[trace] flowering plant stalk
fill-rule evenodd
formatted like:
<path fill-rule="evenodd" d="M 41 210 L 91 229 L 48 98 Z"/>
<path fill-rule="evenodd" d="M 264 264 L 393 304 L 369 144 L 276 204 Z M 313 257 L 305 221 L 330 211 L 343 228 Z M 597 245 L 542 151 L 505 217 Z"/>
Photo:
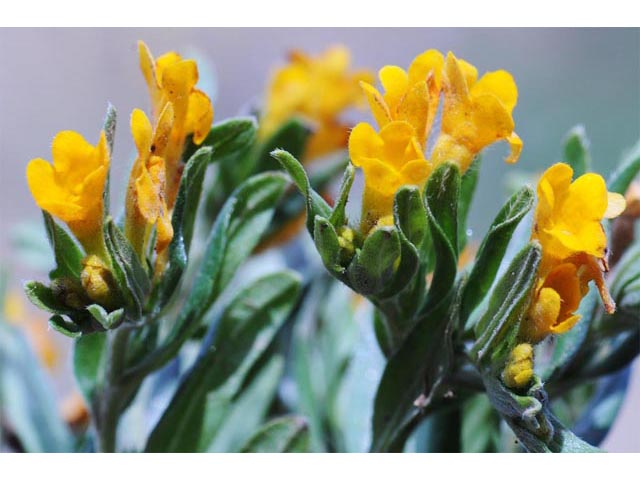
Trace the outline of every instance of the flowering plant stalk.
<path fill-rule="evenodd" d="M 138 60 L 152 101 L 149 113 L 134 108 L 129 123 L 136 151 L 121 215 L 115 215 L 109 194 L 116 112 L 111 105 L 95 145 L 74 131 L 59 132 L 52 144 L 52 163 L 38 157 L 27 165 L 27 179 L 36 204 L 40 207 L 56 264 L 47 282 L 27 281 L 24 292 L 32 303 L 48 314 L 51 328 L 74 339 L 73 370 L 91 425 L 74 431 L 45 405 L 25 411 L 6 427 L 25 450 L 298 452 L 303 451 L 499 451 L 515 445 L 532 452 L 594 452 L 616 415 L 596 419 L 598 407 L 625 392 L 629 363 L 638 355 L 640 328 L 640 249 L 635 234 L 639 197 L 633 183 L 640 170 L 639 148 L 634 148 L 607 181 L 590 169 L 585 132 L 574 129 L 566 139 L 564 162 L 550 166 L 532 187 L 523 185 L 503 205 L 474 255 L 467 234 L 467 219 L 480 173 L 482 150 L 499 140 L 509 144 L 508 164 L 516 163 L 524 146 L 512 119 L 519 95 L 514 77 L 503 69 L 479 76 L 476 67 L 450 53 L 425 50 L 405 69 L 390 64 L 379 71 L 380 90 L 369 71 L 351 69 L 348 50 L 337 46 L 316 57 L 297 51 L 271 77 L 258 115 L 214 121 L 213 102 L 199 86 L 198 64 L 172 51 L 156 58 L 141 41 Z M 19 336 L 14 326 L 0 321 L 0 374 L 35 362 L 10 346 Z M 348 376 L 363 377 L 361 355 L 377 355 L 380 368 L 373 389 Z M 351 125 L 340 118 L 343 110 L 367 105 L 375 122 Z M 357 170 L 365 177 L 358 217 L 347 211 Z M 37 381 L 29 374 L 14 382 L 14 391 L 29 391 Z M 0 392 L 8 411 L 20 410 L 6 387 Z M 367 344 L 359 322 L 362 315 L 376 340 Z M 39 391 L 33 401 L 46 404 L 46 392 Z M 578 418 L 565 411 L 571 401 Z M 353 421 L 369 411 L 364 424 Z M 336 196 L 332 186 L 342 176 Z"/>

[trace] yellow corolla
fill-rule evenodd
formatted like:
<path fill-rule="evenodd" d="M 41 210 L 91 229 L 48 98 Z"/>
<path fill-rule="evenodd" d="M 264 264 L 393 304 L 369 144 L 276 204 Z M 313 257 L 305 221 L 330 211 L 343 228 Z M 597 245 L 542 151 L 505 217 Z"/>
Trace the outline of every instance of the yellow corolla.
<path fill-rule="evenodd" d="M 512 112 L 517 102 L 518 93 L 516 84 L 511 75 L 503 70 L 488 73 L 478 80 L 476 67 L 456 58 L 450 51 L 445 60 L 443 88 L 444 93 L 441 131 L 433 150 L 431 160 L 435 166 L 447 161 L 453 161 L 459 164 L 461 171 L 465 171 L 479 152 L 488 145 L 500 140 L 507 140 L 512 151 L 505 161 L 512 164 L 518 160 L 522 147 L 522 141 L 514 131 Z"/>
<path fill-rule="evenodd" d="M 349 152 L 352 163 L 364 171 L 365 184 L 362 209 L 361 228 L 363 232 L 368 231 L 382 219 L 391 215 L 395 193 L 402 185 L 416 185 L 422 187 L 431 170 L 431 165 L 424 157 L 422 149 L 418 142 L 415 130 L 410 123 L 402 121 L 392 121 L 384 126 L 378 134 L 368 123 L 359 123 L 352 131 L 349 141 Z"/>
<path fill-rule="evenodd" d="M 174 115 L 172 104 L 168 102 L 159 116 L 157 124 L 154 131 L 149 120 L 143 111 L 135 109 L 131 116 L 131 130 L 138 153 L 137 158 L 131 171 L 126 199 L 125 233 L 140 258 L 144 258 L 151 229 L 155 224 L 157 233 L 155 246 L 157 254 L 164 251 L 172 239 L 173 231 L 170 215 L 166 204 L 165 165 L 164 157 L 172 127 Z"/>
<path fill-rule="evenodd" d="M 337 46 L 329 49 L 317 56 L 313 57 L 299 51 L 293 51 L 289 56 L 289 63 L 275 72 L 267 88 L 264 110 L 260 122 L 259 136 L 263 139 L 268 138 L 284 123 L 293 117 L 300 116 L 313 123 L 316 129 L 308 142 L 303 158 L 309 160 L 345 147 L 349 137 L 349 126 L 341 123 L 338 117 L 344 110 L 361 102 L 363 97 L 358 85 L 359 81 L 372 79 L 368 71 L 350 71 L 350 53 L 345 47 Z"/>
<path fill-rule="evenodd" d="M 382 128 L 390 122 L 396 120 L 408 121 L 415 129 L 419 144 L 424 148 L 427 136 L 432 126 L 438 107 L 442 82 L 442 73 L 444 61 L 442 54 L 436 50 L 427 50 L 413 60 L 407 71 L 397 66 L 388 65 L 379 70 L 379 79 L 385 91 L 383 96 L 372 84 L 365 82 L 360 83 L 366 95 L 370 108 L 379 127 Z"/>
<path fill-rule="evenodd" d="M 154 122 L 157 123 L 167 103 L 172 103 L 174 116 L 172 128 L 165 154 L 167 193 L 167 205 L 171 209 L 175 201 L 182 172 L 181 159 L 187 136 L 192 134 L 193 141 L 197 146 L 203 142 L 210 130 L 214 113 L 210 98 L 203 92 L 195 87 L 199 77 L 196 61 L 189 59 L 185 60 L 175 52 L 169 52 L 154 60 L 153 56 L 144 42 L 139 41 L 139 54 L 140 66 L 150 92 Z"/>
<path fill-rule="evenodd" d="M 79 133 L 71 131 L 62 131 L 55 136 L 52 147 L 53 165 L 42 158 L 37 158 L 30 161 L 27 167 L 27 178 L 29 187 L 38 207 L 65 222 L 84 248 L 87 254 L 105 255 L 104 239 L 102 230 L 104 205 L 103 196 L 110 160 L 105 134 L 103 131 L 96 146 L 91 145 Z"/>
<path fill-rule="evenodd" d="M 576 312 L 582 299 L 588 291 L 589 281 L 595 281 L 606 309 L 610 314 L 616 309 L 604 281 L 604 274 L 607 270 L 607 240 L 601 221 L 605 218 L 615 218 L 625 209 L 625 200 L 621 195 L 607 192 L 605 181 L 599 174 L 587 173 L 572 182 L 573 170 L 568 165 L 560 163 L 551 167 L 542 175 L 537 188 L 538 203 L 536 208 L 532 235 L 532 239 L 539 241 L 542 248 L 543 256 L 538 275 L 538 279 L 528 317 L 523 329 L 530 340 L 536 342 L 551 334 L 564 333 L 574 326 L 580 317 Z"/>

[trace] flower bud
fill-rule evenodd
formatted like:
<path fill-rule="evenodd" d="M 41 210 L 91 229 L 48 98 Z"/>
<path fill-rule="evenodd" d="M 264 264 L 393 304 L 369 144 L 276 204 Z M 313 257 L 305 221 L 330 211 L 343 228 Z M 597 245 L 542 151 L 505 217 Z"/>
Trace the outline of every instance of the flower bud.
<path fill-rule="evenodd" d="M 74 309 L 83 309 L 87 303 L 86 295 L 79 284 L 71 278 L 64 277 L 55 279 L 51 282 L 50 287 L 55 297 L 64 304 Z"/>
<path fill-rule="evenodd" d="M 81 282 L 84 289 L 89 298 L 99 304 L 107 308 L 114 305 L 116 297 L 116 293 L 115 282 L 111 272 L 102 260 L 97 255 L 89 255 L 82 261 L 83 267 L 81 274 Z"/>
<path fill-rule="evenodd" d="M 522 389 L 528 386 L 533 376 L 533 349 L 531 344 L 527 343 L 523 343 L 518 345 L 510 352 L 508 361 L 502 373 L 502 380 L 507 387 L 514 389 Z"/>

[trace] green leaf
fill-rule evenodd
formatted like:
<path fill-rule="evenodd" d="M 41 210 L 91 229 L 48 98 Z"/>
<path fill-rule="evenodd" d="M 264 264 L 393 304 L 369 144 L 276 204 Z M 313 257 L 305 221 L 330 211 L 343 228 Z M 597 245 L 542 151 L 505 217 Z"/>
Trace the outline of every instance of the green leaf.
<path fill-rule="evenodd" d="M 48 322 L 50 327 L 54 330 L 68 337 L 73 339 L 78 338 L 83 334 L 82 329 L 76 324 L 72 322 L 67 320 L 60 315 L 56 315 L 51 316 Z"/>
<path fill-rule="evenodd" d="M 153 297 L 153 303 L 157 302 L 156 308 L 164 306 L 174 292 L 186 267 L 193 233 L 196 216 L 200 199 L 205 172 L 212 155 L 212 147 L 202 147 L 195 151 L 186 164 L 181 180 L 172 216 L 173 238 L 169 247 L 169 265 L 163 276 Z"/>
<path fill-rule="evenodd" d="M 460 184 L 459 168 L 454 164 L 450 163 L 444 163 L 435 170 L 430 176 L 425 189 L 425 201 L 434 252 L 436 257 L 436 264 L 426 303 L 422 311 L 426 311 L 445 298 L 452 287 L 455 280 L 457 268 L 457 244 L 458 220 L 457 209 L 459 200 Z"/>
<path fill-rule="evenodd" d="M 382 292 L 395 274 L 400 258 L 401 247 L 398 231 L 392 227 L 382 227 L 376 229 L 368 235 L 360 251 L 356 253 L 347 270 L 347 275 L 350 286 L 358 293 L 369 296 Z"/>
<path fill-rule="evenodd" d="M 256 159 L 251 150 L 256 146 L 257 125 L 254 117 L 240 117 L 226 120 L 213 125 L 210 132 L 201 145 L 213 148 L 213 153 L 210 159 L 210 163 L 217 163 L 218 169 L 218 176 L 209 193 L 215 200 L 216 204 L 221 205 L 235 188 L 249 177 L 253 172 Z M 198 147 L 191 143 L 186 150 L 183 156 L 185 160 L 191 157 Z"/>
<path fill-rule="evenodd" d="M 458 252 L 462 252 L 467 242 L 467 232 L 468 215 L 474 196 L 479 176 L 482 157 L 478 155 L 467 170 L 461 177 L 460 192 L 458 207 Z"/>
<path fill-rule="evenodd" d="M 394 215 L 395 223 L 408 242 L 415 246 L 418 252 L 421 252 L 425 240 L 429 234 L 429 228 L 426 210 L 420 194 L 420 188 L 413 186 L 402 186 L 396 194 L 394 205 Z"/>
<path fill-rule="evenodd" d="M 73 358 L 73 364 L 75 377 L 79 388 L 88 405 L 93 408 L 97 399 L 97 393 L 104 386 L 105 380 L 104 378 L 107 349 L 107 332 L 100 332 L 89 335 L 85 335 L 79 338 L 74 345 Z"/>
<path fill-rule="evenodd" d="M 68 235 L 64 229 L 60 227 L 46 211 L 42 211 L 43 214 L 45 227 L 50 244 L 54 252 L 56 267 L 49 275 L 51 279 L 66 277 L 70 277 L 74 279 L 79 279 L 82 269 L 82 260 L 84 256 L 82 252 L 73 239 Z"/>
<path fill-rule="evenodd" d="M 3 419 L 16 435 L 26 452 L 71 452 L 73 448 L 73 437 L 58 412 L 55 392 L 25 337 L 19 330 L 0 320 L 0 403 Z"/>
<path fill-rule="evenodd" d="M 291 156 L 298 158 L 302 158 L 308 139 L 312 132 L 310 128 L 300 119 L 293 118 L 286 122 L 270 137 L 261 144 L 258 152 L 255 172 L 260 172 L 273 169 L 277 166 L 272 157 L 274 150 L 281 150 L 289 152 Z"/>
<path fill-rule="evenodd" d="M 104 227 L 105 237 L 105 243 L 112 261 L 112 272 L 119 288 L 120 292 L 124 298 L 128 308 L 133 310 L 135 318 L 139 318 L 142 314 L 146 298 L 151 286 L 149 278 L 142 265 L 137 254 L 135 252 L 127 239 L 110 216 L 106 222 Z"/>
<path fill-rule="evenodd" d="M 607 190 L 621 194 L 625 194 L 629 186 L 640 170 L 640 142 L 637 142 L 623 157 L 619 165 L 609 177 L 607 181 Z"/>
<path fill-rule="evenodd" d="M 107 143 L 110 157 L 113 158 L 114 143 L 117 120 L 117 113 L 115 107 L 110 103 L 108 103 L 107 110 L 103 124 L 103 129 Z M 110 210 L 110 170 L 109 168 L 107 175 L 103 192 L 104 216 L 105 220 Z"/>
<path fill-rule="evenodd" d="M 236 271 L 253 250 L 270 223 L 275 206 L 280 198 L 287 183 L 287 177 L 274 171 L 252 177 L 244 182 L 227 201 L 213 225 L 199 269 L 187 300 L 171 330 L 159 348 L 136 365 L 130 368 L 126 375 L 141 374 L 160 367 L 173 358 L 179 350 L 181 346 L 201 325 L 202 318 L 233 277 Z"/>
<path fill-rule="evenodd" d="M 87 309 L 94 319 L 106 330 L 113 328 L 119 323 L 122 318 L 125 309 L 122 308 L 115 310 L 109 313 L 101 306 L 97 304 L 93 304 L 89 306 L 88 305 Z"/>
<path fill-rule="evenodd" d="M 307 228 L 310 234 L 314 235 L 314 222 L 317 215 L 326 219 L 330 218 L 332 214 L 332 210 L 326 202 L 316 191 L 311 188 L 307 175 L 303 167 L 296 157 L 287 151 L 278 149 L 272 152 L 271 154 L 287 172 L 306 200 L 307 216 Z"/>
<path fill-rule="evenodd" d="M 209 160 L 211 162 L 235 162 L 251 148 L 256 138 L 257 130 L 257 123 L 254 117 L 237 117 L 224 120 L 213 125 L 208 135 L 199 146 L 191 143 L 182 158 L 187 159 L 191 157 L 202 147 L 211 147 L 213 152 Z"/>
<path fill-rule="evenodd" d="M 316 216 L 315 223 L 314 235 L 313 235 L 316 247 L 325 266 L 328 271 L 339 278 L 343 276 L 345 269 L 340 263 L 340 247 L 337 234 L 334 227 L 330 221 L 320 216 Z"/>
<path fill-rule="evenodd" d="M 36 281 L 29 281 L 24 284 L 24 290 L 27 297 L 31 302 L 34 305 L 40 309 L 54 314 L 67 315 L 73 312 L 71 309 L 59 300 L 56 297 L 52 289 L 41 283 Z"/>
<path fill-rule="evenodd" d="M 208 240 L 203 260 L 187 302 L 187 311 L 194 311 L 201 315 L 206 311 L 232 278 L 238 268 L 254 249 L 270 222 L 275 207 L 283 192 L 287 182 L 286 177 L 278 173 L 272 172 L 254 176 L 242 184 L 227 202 L 217 219 Z"/>
<path fill-rule="evenodd" d="M 591 158 L 589 152 L 589 141 L 586 135 L 585 129 L 583 125 L 578 125 L 570 130 L 565 138 L 564 144 L 563 159 L 565 163 L 572 167 L 574 174 L 574 179 L 588 172 L 591 164 Z"/>
<path fill-rule="evenodd" d="M 223 423 L 218 429 L 210 446 L 204 450 L 211 452 L 238 452 L 264 420 L 276 393 L 278 384 L 284 371 L 284 360 L 282 356 L 275 356 L 258 372 L 255 378 L 241 393 L 227 412 Z"/>
<path fill-rule="evenodd" d="M 303 417 L 293 416 L 289 416 L 276 419 L 268 423 L 256 433 L 247 443 L 241 452 L 262 453 L 297 453 L 308 452 L 309 437 L 307 423 Z"/>
<path fill-rule="evenodd" d="M 520 323 L 529 306 L 531 295 L 537 276 L 537 271 L 542 255 L 540 245 L 536 242 L 531 242 L 518 253 L 492 292 L 486 312 L 475 327 L 476 339 L 471 354 L 478 364 L 499 369 L 503 367 L 503 361 L 514 346 Z"/>
<path fill-rule="evenodd" d="M 330 221 L 335 228 L 339 228 L 347 223 L 347 218 L 345 212 L 345 210 L 349 195 L 355 176 L 355 169 L 351 163 L 348 163 L 345 169 L 338 197 L 330 217 Z"/>
<path fill-rule="evenodd" d="M 225 310 L 216 326 L 213 336 L 203 343 L 200 354 L 193 367 L 186 376 L 150 436 L 146 450 L 156 452 L 194 452 L 199 446 L 206 449 L 215 435 L 215 431 L 203 431 L 203 426 L 208 397 L 224 395 L 229 398 L 236 394 L 248 372 L 268 346 L 297 301 L 300 287 L 300 279 L 291 272 L 281 272 L 258 279 L 236 296 Z"/>
<path fill-rule="evenodd" d="M 478 251 L 475 263 L 470 273 L 463 292 L 461 312 L 461 321 L 465 322 L 474 309 L 480 304 L 490 290 L 503 258 L 512 235 L 516 227 L 533 205 L 534 201 L 534 193 L 530 188 L 524 187 L 512 196 L 502 208 L 494 220 Z"/>
<path fill-rule="evenodd" d="M 450 365 L 452 352 L 451 336 L 455 312 L 449 310 L 454 303 L 450 294 L 426 315 L 421 316 L 404 341 L 388 361 L 376 393 L 373 421 L 373 439 L 371 448 L 372 452 L 401 451 L 408 434 L 423 412 L 421 408 L 432 408 L 443 398 L 437 394 Z"/>
<path fill-rule="evenodd" d="M 473 396 L 464 403 L 463 410 L 463 415 L 461 436 L 462 452 L 477 453 L 482 453 L 495 452 L 499 451 L 500 441 L 500 417 L 493 408 L 486 395 L 482 394 L 478 394 Z"/>

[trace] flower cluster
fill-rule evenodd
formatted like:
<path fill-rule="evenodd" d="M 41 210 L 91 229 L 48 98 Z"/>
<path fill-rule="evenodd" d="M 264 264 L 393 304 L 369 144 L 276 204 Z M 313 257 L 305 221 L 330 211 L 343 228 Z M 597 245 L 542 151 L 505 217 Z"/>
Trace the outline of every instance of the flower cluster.
<path fill-rule="evenodd" d="M 532 238 L 540 243 L 543 254 L 533 298 L 527 321 L 524 325 L 524 335 L 533 342 L 538 342 L 550 334 L 564 333 L 573 327 L 580 318 L 576 312 L 582 299 L 588 291 L 588 282 L 595 281 L 607 313 L 613 313 L 615 306 L 604 280 L 604 273 L 608 270 L 607 259 L 607 238 L 601 223 L 604 218 L 613 218 L 621 214 L 625 207 L 624 197 L 615 193 L 608 192 L 603 178 L 599 174 L 587 173 L 572 182 L 573 170 L 568 164 L 558 163 L 549 168 L 542 176 L 537 187 L 538 202 L 533 227 Z"/>
<path fill-rule="evenodd" d="M 364 171 L 365 187 L 362 211 L 361 228 L 366 232 L 391 213 L 395 192 L 403 185 L 423 186 L 433 168 L 446 161 L 455 162 L 463 173 L 482 149 L 498 140 L 505 140 L 511 145 L 511 153 L 507 159 L 509 163 L 517 162 L 523 143 L 514 131 L 512 112 L 517 102 L 517 87 L 511 75 L 503 70 L 488 73 L 478 80 L 477 69 L 449 52 L 445 58 L 437 50 L 428 50 L 416 57 L 406 71 L 398 66 L 385 66 L 378 72 L 384 95 L 369 83 L 361 82 L 372 112 L 380 130 L 379 134 L 370 124 L 360 123 L 354 128 L 349 141 L 349 150 L 352 163 Z M 431 132 L 442 96 L 441 132 Z M 427 143 L 435 140 L 429 158 L 425 154 L 429 149 Z"/>
<path fill-rule="evenodd" d="M 198 70 L 195 61 L 182 59 L 177 53 L 170 52 L 154 60 L 146 45 L 139 42 L 140 66 L 151 95 L 153 124 L 142 110 L 134 109 L 131 118 L 131 131 L 138 153 L 130 175 L 125 205 L 124 233 L 145 266 L 151 240 L 155 238 L 156 273 L 161 271 L 166 260 L 165 252 L 173 236 L 171 214 L 182 172 L 182 156 L 189 137 L 195 145 L 201 144 L 209 131 L 213 120 L 213 108 L 207 95 L 195 87 L 198 80 Z M 66 223 L 83 248 L 85 254 L 81 282 L 89 297 L 104 306 L 113 308 L 114 292 L 110 273 L 111 261 L 106 250 L 103 228 L 106 215 L 104 198 L 110 164 L 110 152 L 105 131 L 101 132 L 97 145 L 93 146 L 78 133 L 71 131 L 62 131 L 54 139 L 52 148 L 53 164 L 39 158 L 32 160 L 27 166 L 27 180 L 34 199 L 40 208 Z M 155 227 L 155 236 L 151 235 Z"/>
<path fill-rule="evenodd" d="M 313 57 L 297 50 L 290 52 L 289 63 L 275 71 L 266 92 L 265 105 L 260 121 L 260 137 L 264 139 L 274 134 L 283 123 L 295 116 L 299 116 L 312 123 L 315 128 L 305 148 L 304 159 L 311 160 L 347 146 L 350 126 L 343 123 L 338 119 L 339 114 L 350 107 L 359 105 L 364 100 L 358 85 L 360 81 L 371 81 L 372 75 L 367 70 L 350 71 L 350 51 L 344 47 L 337 46 L 328 49 L 320 55 Z"/>

